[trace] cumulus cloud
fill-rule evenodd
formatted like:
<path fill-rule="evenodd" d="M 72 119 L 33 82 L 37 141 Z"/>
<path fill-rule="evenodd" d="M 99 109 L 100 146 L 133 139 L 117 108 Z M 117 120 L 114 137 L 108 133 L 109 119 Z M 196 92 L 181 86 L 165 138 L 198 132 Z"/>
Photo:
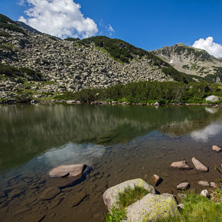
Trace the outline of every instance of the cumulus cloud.
<path fill-rule="evenodd" d="M 201 38 L 198 40 L 194 42 L 193 47 L 206 50 L 208 53 L 214 56 L 220 58 L 218 57 L 222 57 L 222 45 L 221 45 L 217 43 L 213 42 L 213 37 L 209 37 L 205 39 Z"/>
<path fill-rule="evenodd" d="M 95 35 L 98 31 L 97 25 L 91 18 L 85 17 L 81 12 L 81 6 L 71 0 L 23 0 L 29 5 L 29 9 L 25 11 L 26 17 L 20 16 L 19 21 L 25 22 L 25 23 L 42 32 L 45 33 L 62 38 L 64 38 L 68 36 L 76 38 L 76 37 L 85 38 Z"/>

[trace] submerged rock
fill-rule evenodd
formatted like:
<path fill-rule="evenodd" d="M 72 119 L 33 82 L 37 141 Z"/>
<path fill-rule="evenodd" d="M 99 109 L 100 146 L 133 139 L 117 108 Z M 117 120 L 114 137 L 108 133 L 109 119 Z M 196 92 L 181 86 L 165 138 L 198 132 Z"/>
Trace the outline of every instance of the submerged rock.
<path fill-rule="evenodd" d="M 184 183 L 180 183 L 178 186 L 177 184 L 177 189 L 180 190 L 185 190 L 189 189 L 190 185 L 188 182 L 182 182 Z"/>
<path fill-rule="evenodd" d="M 194 157 L 193 156 L 192 161 L 193 163 L 196 169 L 196 170 L 204 172 L 208 172 L 208 167 L 207 167 Z"/>
<path fill-rule="evenodd" d="M 152 177 L 152 182 L 154 186 L 158 186 L 162 181 L 163 179 L 157 175 L 155 173 Z"/>
<path fill-rule="evenodd" d="M 59 194 L 61 191 L 58 187 L 50 187 L 45 190 L 44 191 L 41 195 L 39 199 L 42 200 L 50 200 Z"/>
<path fill-rule="evenodd" d="M 133 221 L 157 221 L 155 220 L 161 221 L 168 218 L 173 217 L 177 217 L 179 216 L 179 212 L 177 208 L 177 205 L 173 197 L 158 195 L 150 194 L 148 194 L 145 196 L 140 200 L 134 203 L 128 207 L 126 209 L 127 216 L 127 220 L 128 222 Z"/>
<path fill-rule="evenodd" d="M 174 168 L 183 169 L 191 169 L 186 163 L 185 161 L 179 161 L 171 163 L 170 167 Z"/>
<path fill-rule="evenodd" d="M 210 182 L 210 187 L 215 188 L 217 188 L 217 184 L 214 182 Z"/>
<path fill-rule="evenodd" d="M 141 179 L 136 179 L 132 180 L 129 180 L 112 187 L 106 190 L 103 195 L 103 200 L 109 211 L 111 207 L 116 207 L 118 199 L 119 193 L 123 192 L 126 188 L 131 187 L 132 189 L 136 186 L 142 187 L 148 191 L 149 193 L 153 194 L 157 193 L 156 192 L 154 188 L 154 187 L 148 184 L 144 181 Z"/>
<path fill-rule="evenodd" d="M 67 177 L 65 176 L 71 177 L 75 177 L 81 175 L 84 170 L 87 166 L 88 165 L 82 164 L 75 164 L 73 165 L 61 165 L 53 169 L 49 172 L 49 176 L 52 177 Z"/>
<path fill-rule="evenodd" d="M 206 181 L 200 181 L 197 183 L 201 186 L 205 187 L 209 187 L 211 185 Z"/>
<path fill-rule="evenodd" d="M 219 147 L 215 145 L 213 145 L 212 147 L 212 151 L 213 150 L 217 152 L 220 152 L 222 149 L 222 148 Z"/>
<path fill-rule="evenodd" d="M 81 182 L 86 178 L 86 175 L 90 173 L 92 169 L 92 167 L 85 165 L 81 164 L 78 164 L 74 165 L 63 165 L 53 169 L 54 170 L 50 171 L 51 174 L 49 175 L 60 175 L 60 177 L 52 177 L 48 176 L 46 179 L 46 185 L 47 187 L 54 186 L 61 188 L 63 188 L 69 186 L 73 186 L 80 183 Z"/>

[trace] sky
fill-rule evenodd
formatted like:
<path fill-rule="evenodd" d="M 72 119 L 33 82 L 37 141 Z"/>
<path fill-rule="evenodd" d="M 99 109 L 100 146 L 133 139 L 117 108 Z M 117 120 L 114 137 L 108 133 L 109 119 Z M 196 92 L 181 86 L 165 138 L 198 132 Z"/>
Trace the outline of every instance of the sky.
<path fill-rule="evenodd" d="M 112 38 L 118 38 L 138 47 L 149 51 L 180 43 L 198 48 L 204 49 L 216 57 L 222 57 L 222 0 L 136 0 L 138 1 L 129 0 L 125 1 L 121 0 L 0 0 L 0 13 L 5 15 L 14 20 L 20 20 L 38 30 L 61 38 L 72 37 L 84 38 L 97 35 L 105 35 Z"/>

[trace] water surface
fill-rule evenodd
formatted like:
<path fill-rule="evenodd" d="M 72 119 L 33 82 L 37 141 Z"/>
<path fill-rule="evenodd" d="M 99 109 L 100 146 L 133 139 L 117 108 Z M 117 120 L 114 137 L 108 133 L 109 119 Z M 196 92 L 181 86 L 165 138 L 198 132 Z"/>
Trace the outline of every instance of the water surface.
<path fill-rule="evenodd" d="M 222 145 L 222 110 L 208 107 L 193 106 L 185 107 L 161 107 L 117 106 L 63 105 L 40 105 L 36 106 L 24 105 L 0 106 L 0 191 L 6 195 L 0 194 L 0 221 L 104 221 L 107 211 L 102 201 L 102 194 L 109 187 L 129 179 L 141 178 L 149 182 L 150 177 L 155 173 L 162 177 L 163 181 L 156 189 L 160 192 L 177 193 L 176 186 L 179 182 L 188 181 L 193 189 L 199 192 L 201 188 L 196 184 L 200 180 L 216 181 L 220 176 L 213 166 L 221 164 L 221 154 L 211 151 L 211 145 Z M 50 169 L 61 164 L 74 164 L 77 163 L 86 163 L 94 168 L 84 181 L 72 187 L 63 188 L 60 194 L 48 201 L 39 200 L 40 196 L 47 187 L 47 174 Z M 170 162 L 184 160 L 192 167 L 191 159 L 194 155 L 210 168 L 209 173 L 199 173 L 194 170 L 186 171 L 176 171 L 169 168 Z M 85 197 L 77 206 L 73 206 L 73 202 L 81 195 Z"/>

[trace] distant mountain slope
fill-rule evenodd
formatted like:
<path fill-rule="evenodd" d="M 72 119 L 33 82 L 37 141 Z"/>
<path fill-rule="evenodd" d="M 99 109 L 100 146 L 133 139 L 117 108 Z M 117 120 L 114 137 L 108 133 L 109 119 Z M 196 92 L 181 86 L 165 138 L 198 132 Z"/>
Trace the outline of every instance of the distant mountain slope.
<path fill-rule="evenodd" d="M 24 23 L 25 22 L 17 21 L 15 22 L 21 27 L 27 30 L 32 33 L 37 34 L 41 34 L 41 32 Z"/>
<path fill-rule="evenodd" d="M 164 60 L 165 61 L 169 63 L 175 68 L 180 71 L 189 74 L 196 75 L 200 77 L 205 77 L 207 80 L 215 82 L 221 82 L 222 78 L 222 59 L 218 59 L 213 56 L 212 56 L 204 50 L 198 49 L 193 47 L 187 46 L 181 43 L 175 45 L 167 47 L 163 47 L 163 48 L 157 50 L 151 51 L 154 55 L 158 56 Z"/>

